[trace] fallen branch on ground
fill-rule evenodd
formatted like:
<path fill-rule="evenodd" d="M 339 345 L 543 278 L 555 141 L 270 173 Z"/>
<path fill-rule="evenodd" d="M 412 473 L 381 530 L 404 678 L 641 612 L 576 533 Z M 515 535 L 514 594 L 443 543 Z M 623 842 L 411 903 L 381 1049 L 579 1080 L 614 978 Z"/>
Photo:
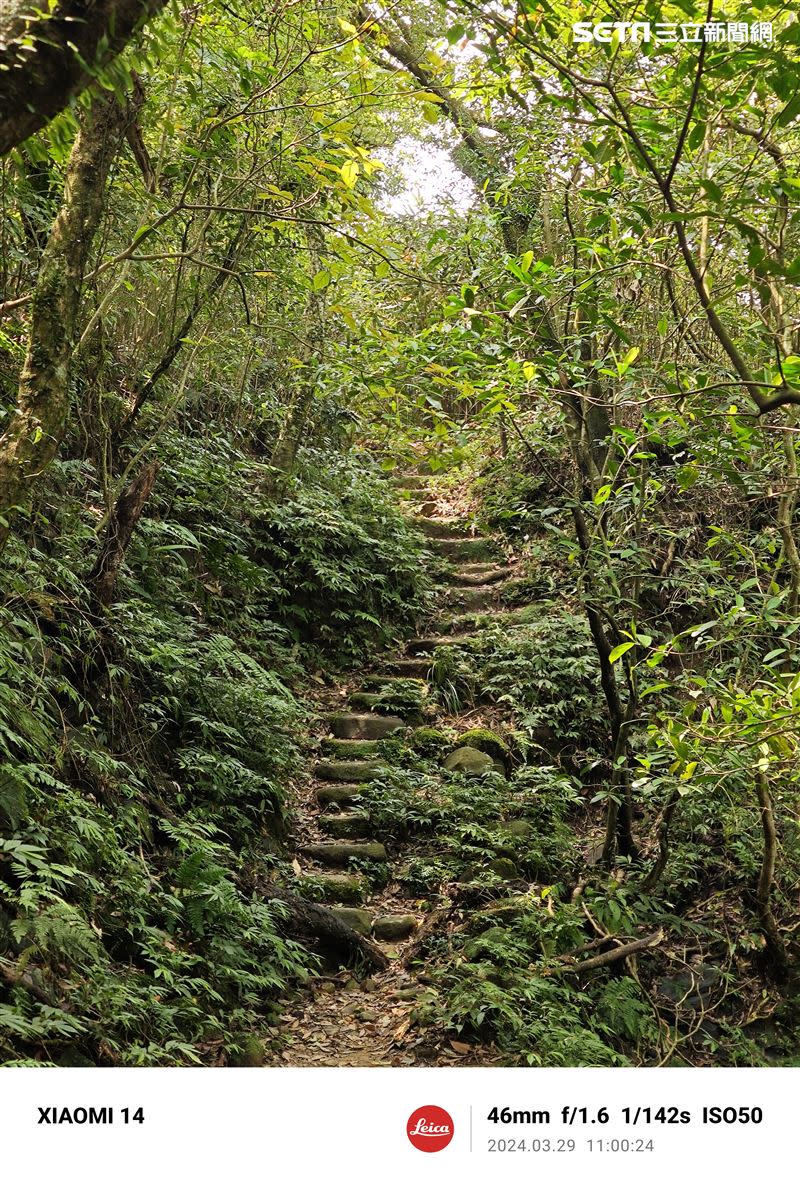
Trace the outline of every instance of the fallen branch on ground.
<path fill-rule="evenodd" d="M 258 890 L 262 895 L 282 903 L 288 911 L 283 920 L 302 937 L 311 938 L 338 955 L 361 959 L 373 970 L 385 970 L 389 965 L 389 959 L 377 945 L 350 927 L 333 911 L 276 885 L 260 884 Z"/>
<path fill-rule="evenodd" d="M 664 938 L 663 930 L 660 929 L 653 934 L 641 939 L 622 944 L 591 958 L 576 962 L 566 962 L 567 956 L 563 956 L 566 964 L 559 970 L 571 973 L 578 973 L 599 968 L 625 958 L 640 951 L 657 946 Z M 546 973 L 553 973 L 560 968 L 548 968 Z"/>

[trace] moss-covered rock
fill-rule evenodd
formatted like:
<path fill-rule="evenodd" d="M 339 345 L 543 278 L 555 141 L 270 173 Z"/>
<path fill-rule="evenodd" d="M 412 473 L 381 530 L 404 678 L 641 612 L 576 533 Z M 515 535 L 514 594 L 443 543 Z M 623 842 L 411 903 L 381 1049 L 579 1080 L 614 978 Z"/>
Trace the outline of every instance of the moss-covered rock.
<path fill-rule="evenodd" d="M 373 919 L 370 910 L 341 905 L 331 907 L 333 912 L 350 928 L 363 935 L 369 935 L 372 930 Z"/>
<path fill-rule="evenodd" d="M 505 772 L 504 766 L 495 760 L 488 754 L 473 747 L 461 746 L 453 751 L 444 762 L 444 766 L 448 771 L 464 773 L 470 775 L 482 775 L 490 771 Z"/>
<path fill-rule="evenodd" d="M 442 753 L 444 749 L 450 746 L 450 740 L 447 733 L 437 728 L 431 727 L 418 727 L 412 734 L 410 741 L 412 749 L 423 756 L 436 756 Z"/>
<path fill-rule="evenodd" d="M 265 1065 L 266 1059 L 266 1048 L 261 1039 L 252 1034 L 242 1034 L 237 1037 L 234 1049 L 230 1056 L 230 1065 L 237 1067 L 261 1067 Z"/>
<path fill-rule="evenodd" d="M 380 749 L 381 741 L 372 739 L 351 739 L 327 738 L 322 741 L 322 750 L 328 756 L 343 760 L 358 759 L 374 756 Z"/>
<path fill-rule="evenodd" d="M 308 899 L 319 902 L 332 901 L 353 905 L 361 904 L 366 899 L 367 887 L 365 881 L 356 873 L 315 873 L 304 878 L 301 883 L 301 891 Z"/>
<path fill-rule="evenodd" d="M 509 857 L 498 857 L 490 862 L 488 866 L 490 872 L 497 876 L 501 879 L 509 881 L 514 881 L 519 879 L 520 875 L 515 863 Z"/>
<path fill-rule="evenodd" d="M 487 754 L 506 767 L 510 764 L 510 752 L 508 746 L 499 735 L 485 728 L 472 728 L 461 734 L 454 742 L 454 747 L 470 747 Z"/>

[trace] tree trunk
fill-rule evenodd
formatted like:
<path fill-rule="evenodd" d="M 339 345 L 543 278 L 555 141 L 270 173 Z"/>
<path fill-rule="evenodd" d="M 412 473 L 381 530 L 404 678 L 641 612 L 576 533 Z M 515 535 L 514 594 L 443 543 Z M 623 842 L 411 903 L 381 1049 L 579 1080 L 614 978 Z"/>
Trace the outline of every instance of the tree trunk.
<path fill-rule="evenodd" d="M 69 365 L 76 335 L 82 285 L 91 247 L 101 217 L 109 167 L 124 134 L 126 114 L 115 99 L 105 94 L 96 98 L 74 144 L 67 167 L 63 201 L 44 250 L 32 302 L 26 356 L 20 377 L 17 407 L 0 442 L 0 550 L 7 541 L 10 514 L 28 500 L 35 481 L 54 458 L 64 434 L 69 407 Z"/>
<path fill-rule="evenodd" d="M 771 901 L 776 869 L 778 846 L 773 804 L 767 772 L 758 769 L 755 784 L 760 813 L 764 846 L 762 862 L 756 894 L 760 920 L 766 943 L 766 954 L 777 978 L 785 978 L 788 967 L 788 956 L 773 913 Z"/>
<path fill-rule="evenodd" d="M 139 25 L 164 8 L 164 0 L 59 0 L 53 5 L 18 5 L 15 12 L 3 17 L 4 6 L 0 3 L 0 155 L 5 154 L 42 128 L 92 82 L 95 70 L 111 61 L 128 42 Z"/>
<path fill-rule="evenodd" d="M 112 605 L 115 599 L 119 570 L 134 531 L 141 517 L 144 507 L 152 492 L 160 466 L 160 462 L 154 461 L 145 466 L 118 498 L 108 523 L 103 544 L 89 576 L 88 582 L 94 612 L 98 612 Z"/>

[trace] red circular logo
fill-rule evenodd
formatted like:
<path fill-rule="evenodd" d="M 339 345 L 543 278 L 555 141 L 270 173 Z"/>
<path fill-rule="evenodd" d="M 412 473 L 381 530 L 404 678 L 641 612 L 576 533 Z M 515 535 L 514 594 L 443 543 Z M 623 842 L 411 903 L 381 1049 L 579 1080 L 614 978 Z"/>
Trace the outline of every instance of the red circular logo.
<path fill-rule="evenodd" d="M 437 1152 L 445 1148 L 453 1138 L 454 1130 L 453 1120 L 447 1111 L 438 1106 L 426 1105 L 415 1110 L 409 1117 L 406 1128 L 409 1141 L 418 1149 L 424 1152 Z"/>

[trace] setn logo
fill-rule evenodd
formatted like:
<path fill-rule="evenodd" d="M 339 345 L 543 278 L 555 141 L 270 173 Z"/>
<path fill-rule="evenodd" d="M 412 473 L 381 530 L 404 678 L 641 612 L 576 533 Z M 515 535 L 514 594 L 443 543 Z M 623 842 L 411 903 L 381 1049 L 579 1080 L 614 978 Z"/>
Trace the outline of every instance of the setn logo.
<path fill-rule="evenodd" d="M 408 1139 L 416 1148 L 424 1152 L 437 1152 L 445 1148 L 453 1138 L 454 1130 L 453 1120 L 447 1111 L 435 1105 L 427 1105 L 417 1109 L 410 1115 L 406 1127 Z"/>

